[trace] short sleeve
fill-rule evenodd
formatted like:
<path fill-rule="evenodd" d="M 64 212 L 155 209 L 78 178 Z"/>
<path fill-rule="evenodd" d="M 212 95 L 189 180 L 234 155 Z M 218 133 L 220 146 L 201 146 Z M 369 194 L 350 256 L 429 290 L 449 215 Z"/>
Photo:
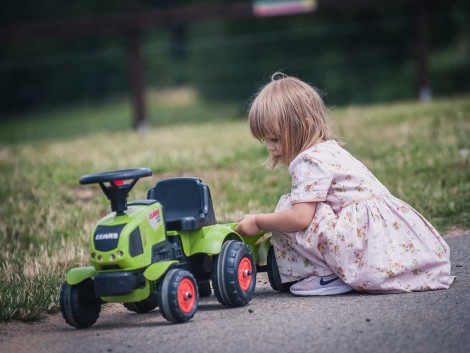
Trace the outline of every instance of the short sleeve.
<path fill-rule="evenodd" d="M 333 179 L 333 175 L 330 170 L 323 165 L 320 161 L 306 154 L 301 154 L 289 165 L 289 172 L 291 177 L 292 183 L 291 198 L 293 203 L 320 201 L 326 201 L 327 194 Z"/>

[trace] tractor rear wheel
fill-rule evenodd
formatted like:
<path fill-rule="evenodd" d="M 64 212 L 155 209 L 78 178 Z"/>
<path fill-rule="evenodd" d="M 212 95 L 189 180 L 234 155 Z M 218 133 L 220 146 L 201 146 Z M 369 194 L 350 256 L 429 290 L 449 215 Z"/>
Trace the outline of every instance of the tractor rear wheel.
<path fill-rule="evenodd" d="M 211 285 L 209 280 L 205 280 L 198 283 L 198 287 L 199 297 L 210 297 L 212 293 Z"/>
<path fill-rule="evenodd" d="M 150 311 L 154 309 L 158 306 L 156 294 L 152 293 L 147 299 L 137 302 L 133 302 L 123 303 L 123 306 L 130 311 L 140 314 L 148 313 Z"/>
<path fill-rule="evenodd" d="M 70 325 L 80 329 L 88 327 L 94 324 L 98 319 L 101 309 L 101 301 L 95 295 L 93 282 L 90 278 L 75 285 L 71 285 L 66 282 L 62 285 L 60 296 L 60 307 L 62 315 L 66 322 Z"/>
<path fill-rule="evenodd" d="M 169 321 L 176 323 L 181 323 L 190 320 L 194 315 L 197 310 L 199 302 L 199 298 L 196 281 L 193 275 L 188 271 L 180 269 L 171 269 L 165 276 L 162 282 L 158 284 L 157 294 L 159 307 L 163 317 Z"/>
<path fill-rule="evenodd" d="M 252 298 L 255 292 L 256 280 L 256 266 L 253 255 L 247 246 L 242 242 L 233 240 L 229 240 L 223 244 L 220 254 L 214 256 L 212 266 L 212 282 L 215 295 L 220 303 L 229 307 L 238 307 L 246 305 Z"/>

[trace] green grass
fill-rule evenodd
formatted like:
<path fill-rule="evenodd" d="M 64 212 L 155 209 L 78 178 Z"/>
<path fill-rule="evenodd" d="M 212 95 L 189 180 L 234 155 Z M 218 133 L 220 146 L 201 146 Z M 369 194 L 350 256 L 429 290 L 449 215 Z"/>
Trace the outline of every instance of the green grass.
<path fill-rule="evenodd" d="M 13 144 L 28 142 L 68 140 L 85 135 L 115 132 L 128 132 L 132 125 L 130 100 L 126 97 L 114 99 L 100 105 L 85 105 L 46 111 L 40 111 L 29 114 L 8 117 L 6 121 L 0 123 L 0 143 Z M 200 101 L 195 92 L 189 89 L 180 89 L 175 91 L 148 92 L 146 99 L 148 106 L 146 114 L 151 126 L 157 127 L 179 124 L 195 124 L 217 120 L 227 120 L 237 118 L 242 114 L 241 110 L 242 104 L 210 104 Z"/>
<path fill-rule="evenodd" d="M 233 221 L 246 212 L 272 211 L 280 195 L 288 191 L 290 182 L 284 167 L 273 172 L 264 169 L 261 164 L 266 157 L 265 147 L 251 137 L 237 105 L 221 104 L 216 106 L 202 103 L 190 92 L 179 92 L 176 96 L 152 94 L 149 112 L 152 128 L 143 135 L 130 131 L 129 107 L 127 102 L 110 102 L 102 106 L 73 108 L 27 116 L 18 122 L 11 120 L 0 123 L 0 255 L 0 320 L 33 320 L 45 313 L 57 310 L 59 290 L 66 271 L 75 266 L 87 265 L 89 237 L 95 222 L 109 211 L 109 204 L 97 186 L 79 186 L 78 179 L 83 174 L 121 168 L 150 167 L 155 175 L 139 182 L 130 195 L 131 199 L 145 197 L 147 191 L 158 179 L 176 176 L 198 176 L 210 185 L 217 218 L 220 222 Z M 408 103 L 337 109 L 330 113 L 348 150 L 364 162 L 392 193 L 410 203 L 444 233 L 452 227 L 470 229 L 470 97 L 434 101 L 430 104 Z"/>

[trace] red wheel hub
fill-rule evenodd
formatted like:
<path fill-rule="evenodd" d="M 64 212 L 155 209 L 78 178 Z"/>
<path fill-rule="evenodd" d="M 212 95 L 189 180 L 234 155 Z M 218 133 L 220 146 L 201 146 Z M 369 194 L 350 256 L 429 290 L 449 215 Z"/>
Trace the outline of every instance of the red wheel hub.
<path fill-rule="evenodd" d="M 195 286 L 191 280 L 187 278 L 183 278 L 179 284 L 178 289 L 178 304 L 181 310 L 182 311 L 187 314 L 193 310 L 195 304 L 196 298 Z"/>
<path fill-rule="evenodd" d="M 252 279 L 252 266 L 251 262 L 248 258 L 244 257 L 240 262 L 239 264 L 238 271 L 238 281 L 241 289 L 244 291 L 248 290 L 250 286 Z"/>

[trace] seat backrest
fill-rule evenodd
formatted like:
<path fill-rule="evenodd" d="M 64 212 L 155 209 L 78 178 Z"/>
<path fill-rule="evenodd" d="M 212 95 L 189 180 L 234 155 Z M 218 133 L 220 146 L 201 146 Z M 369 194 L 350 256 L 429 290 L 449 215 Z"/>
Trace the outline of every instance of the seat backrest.
<path fill-rule="evenodd" d="M 191 230 L 198 229 L 204 226 L 211 225 L 216 223 L 209 187 L 197 178 L 185 177 L 160 180 L 153 188 L 148 190 L 147 199 L 155 199 L 163 205 L 164 218 L 167 230 Z"/>

